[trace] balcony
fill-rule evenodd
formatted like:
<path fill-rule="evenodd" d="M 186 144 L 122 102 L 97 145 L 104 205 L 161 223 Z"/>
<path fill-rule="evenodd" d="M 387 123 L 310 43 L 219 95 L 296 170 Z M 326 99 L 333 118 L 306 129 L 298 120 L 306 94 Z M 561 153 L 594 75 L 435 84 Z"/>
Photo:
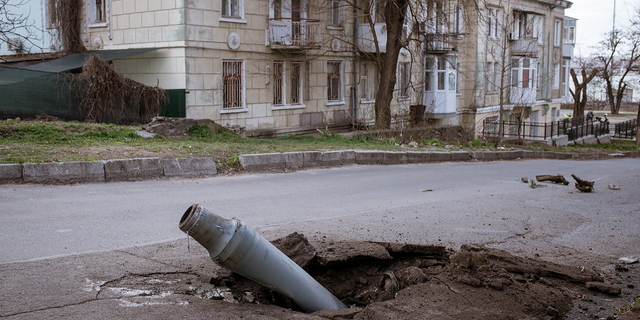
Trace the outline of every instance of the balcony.
<path fill-rule="evenodd" d="M 272 49 L 283 50 L 296 50 L 315 49 L 320 48 L 321 44 L 320 42 L 321 38 L 319 33 L 319 29 L 320 24 L 319 20 L 314 20 L 295 18 L 278 18 L 269 20 L 268 46 Z"/>
<path fill-rule="evenodd" d="M 358 24 L 358 35 L 357 44 L 360 51 L 370 53 L 376 53 L 376 48 L 373 33 L 369 24 Z M 387 40 L 386 27 L 386 23 L 375 23 L 374 27 L 379 48 L 380 52 L 386 52 L 386 44 Z"/>
<path fill-rule="evenodd" d="M 531 106 L 536 100 L 536 94 L 537 92 L 535 88 L 523 88 L 511 86 L 510 89 L 510 103 L 516 106 Z"/>
<path fill-rule="evenodd" d="M 574 43 L 569 43 L 565 42 L 564 44 L 563 42 L 563 57 L 568 58 L 573 58 L 575 45 Z"/>
<path fill-rule="evenodd" d="M 517 39 L 512 43 L 511 48 L 511 54 L 514 55 L 534 57 L 538 57 L 538 43 L 537 39 L 531 38 L 523 38 L 521 39 Z"/>
<path fill-rule="evenodd" d="M 425 53 L 441 53 L 446 52 L 455 51 L 457 34 L 440 34 L 426 33 L 425 38 L 424 47 Z"/>

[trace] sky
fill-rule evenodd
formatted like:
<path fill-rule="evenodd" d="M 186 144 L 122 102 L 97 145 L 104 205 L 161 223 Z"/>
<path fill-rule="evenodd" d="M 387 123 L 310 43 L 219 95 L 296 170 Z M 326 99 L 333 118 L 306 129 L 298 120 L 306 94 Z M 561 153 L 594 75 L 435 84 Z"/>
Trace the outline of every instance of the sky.
<path fill-rule="evenodd" d="M 576 48 L 574 54 L 575 57 L 585 57 L 590 55 L 596 51 L 592 47 L 598 44 L 599 41 L 603 39 L 603 34 L 612 30 L 613 24 L 613 16 L 614 0 L 569 0 L 574 3 L 571 8 L 565 11 L 565 15 L 578 19 L 576 29 L 577 39 Z M 640 6 L 640 0 L 616 0 L 616 29 L 624 29 L 629 27 L 629 19 L 633 16 L 636 6 Z"/>

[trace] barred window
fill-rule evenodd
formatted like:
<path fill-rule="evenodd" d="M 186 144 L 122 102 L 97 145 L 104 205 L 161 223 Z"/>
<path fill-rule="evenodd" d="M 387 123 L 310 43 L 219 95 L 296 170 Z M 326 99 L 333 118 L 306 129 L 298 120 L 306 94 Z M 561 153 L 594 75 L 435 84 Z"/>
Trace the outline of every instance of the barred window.
<path fill-rule="evenodd" d="M 223 108 L 227 109 L 230 108 L 243 108 L 243 61 L 223 61 Z"/>
<path fill-rule="evenodd" d="M 240 0 L 222 0 L 222 16 L 224 17 L 241 18 L 240 11 Z"/>
<path fill-rule="evenodd" d="M 90 3 L 90 7 L 91 11 L 90 13 L 91 23 L 95 23 L 106 22 L 106 0 L 92 0 Z"/>
<path fill-rule="evenodd" d="M 342 101 L 341 84 L 341 62 L 329 61 L 327 64 L 327 77 L 328 83 L 327 81 L 328 93 L 328 101 Z"/>
<path fill-rule="evenodd" d="M 371 99 L 371 91 L 369 81 L 370 83 L 370 62 L 362 62 L 361 66 L 360 81 L 361 99 L 364 101 L 370 101 Z"/>
<path fill-rule="evenodd" d="M 283 72 L 284 74 L 284 62 L 274 62 L 273 67 L 273 105 L 283 105 L 284 103 L 283 95 L 284 85 Z"/>
<path fill-rule="evenodd" d="M 291 65 L 290 77 L 291 97 L 291 104 L 299 104 L 302 102 L 301 95 L 301 62 L 292 62 Z"/>
<path fill-rule="evenodd" d="M 328 20 L 327 25 L 330 26 L 337 27 L 341 27 L 342 25 L 342 18 L 340 2 L 339 0 L 331 0 L 330 2 L 329 0 Z"/>

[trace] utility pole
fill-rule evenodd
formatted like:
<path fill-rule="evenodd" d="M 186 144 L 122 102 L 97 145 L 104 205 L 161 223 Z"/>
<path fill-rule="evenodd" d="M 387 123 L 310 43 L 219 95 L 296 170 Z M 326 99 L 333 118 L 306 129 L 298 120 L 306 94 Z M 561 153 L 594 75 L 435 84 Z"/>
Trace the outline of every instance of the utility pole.
<path fill-rule="evenodd" d="M 613 15 L 613 30 L 611 31 L 615 32 L 615 28 L 616 12 L 616 0 L 614 0 Z"/>

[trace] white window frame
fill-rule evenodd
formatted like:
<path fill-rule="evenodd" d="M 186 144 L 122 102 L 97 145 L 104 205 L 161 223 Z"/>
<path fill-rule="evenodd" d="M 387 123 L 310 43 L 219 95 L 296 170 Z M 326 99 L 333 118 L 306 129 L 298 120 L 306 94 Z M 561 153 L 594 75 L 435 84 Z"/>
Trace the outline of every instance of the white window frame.
<path fill-rule="evenodd" d="M 494 40 L 501 39 L 501 26 L 502 18 L 501 20 L 502 10 L 500 9 L 489 9 L 488 24 L 488 38 Z"/>
<path fill-rule="evenodd" d="M 485 89 L 487 93 L 493 93 L 495 89 L 496 85 L 495 84 L 495 63 L 493 62 L 487 62 L 486 65 L 485 76 L 486 74 L 486 84 Z"/>
<path fill-rule="evenodd" d="M 567 96 L 568 94 L 568 86 L 569 66 L 569 60 L 563 60 L 562 64 L 561 79 L 561 96 Z"/>
<path fill-rule="evenodd" d="M 108 16 L 108 10 L 110 6 L 107 4 L 108 0 L 96 0 L 90 0 L 89 11 L 90 9 L 89 16 L 89 27 L 103 27 L 107 26 Z M 98 1 L 101 3 L 98 5 Z"/>
<path fill-rule="evenodd" d="M 563 29 L 563 43 L 568 44 L 575 44 L 575 26 L 567 25 L 567 23 L 565 23 Z M 572 23 L 575 24 L 575 21 Z"/>
<path fill-rule="evenodd" d="M 511 86 L 514 87 L 529 89 L 537 89 L 538 81 L 536 76 L 538 63 L 537 59 L 522 57 L 513 57 L 511 61 L 512 61 L 511 70 Z M 527 81 L 525 83 L 524 78 L 525 71 L 527 71 L 528 75 Z M 525 60 L 528 60 L 529 66 L 525 68 Z"/>
<path fill-rule="evenodd" d="M 543 44 L 544 18 L 543 16 L 534 15 L 532 23 L 532 37 L 537 40 L 537 41 L 539 45 Z"/>
<path fill-rule="evenodd" d="M 373 102 L 375 98 L 372 95 L 371 85 L 370 81 L 372 78 L 370 77 L 371 71 L 371 66 L 372 62 L 368 61 L 361 62 L 360 75 L 360 98 L 361 102 L 369 103 L 367 102 Z"/>
<path fill-rule="evenodd" d="M 431 56 L 425 57 L 424 72 L 424 91 L 429 92 L 440 92 L 457 91 L 457 81 L 456 58 L 452 56 Z"/>
<path fill-rule="evenodd" d="M 218 20 L 222 22 L 243 23 L 248 23 L 245 19 L 244 4 L 244 0 L 223 0 L 220 2 L 221 8 L 221 16 Z M 237 15 L 225 14 L 225 11 L 231 11 L 231 7 L 233 3 L 236 3 L 238 12 Z M 225 3 L 226 5 L 227 8 L 225 8 Z"/>
<path fill-rule="evenodd" d="M 454 32 L 458 34 L 459 34 L 463 33 L 464 21 L 464 7 L 460 4 L 455 6 L 455 17 Z"/>
<path fill-rule="evenodd" d="M 343 62 L 339 60 L 327 60 L 327 105 L 344 104 L 343 85 L 342 76 L 343 78 Z M 330 73 L 332 66 L 337 66 L 338 73 Z M 337 79 L 337 84 L 335 88 L 332 84 L 334 79 Z M 334 94 L 332 97 L 332 93 Z"/>
<path fill-rule="evenodd" d="M 332 29 L 344 29 L 343 22 L 343 15 L 342 0 L 329 0 L 328 4 L 327 19 L 327 28 Z M 337 18 L 336 16 L 337 13 Z"/>
<path fill-rule="evenodd" d="M 221 113 L 229 113 L 246 111 L 246 88 L 245 65 L 244 60 L 231 59 L 227 60 L 222 60 L 222 91 L 223 101 Z M 241 87 L 236 89 L 236 93 L 228 97 L 229 93 L 227 87 L 229 86 L 226 77 L 233 75 L 226 72 L 230 66 L 232 71 L 236 67 L 238 63 L 240 67 L 239 73 L 240 81 L 238 84 L 231 84 L 232 87 L 239 86 Z M 232 100 L 232 104 L 236 106 L 227 106 L 227 100 Z"/>
<path fill-rule="evenodd" d="M 559 46 L 563 43 L 561 41 L 562 37 L 562 29 L 563 31 L 562 24 L 562 20 L 556 19 L 554 22 L 554 46 L 558 47 Z"/>
<path fill-rule="evenodd" d="M 411 73 L 410 66 L 410 62 L 399 62 L 398 67 L 398 79 L 401 81 L 398 81 L 399 88 L 398 95 L 398 100 L 406 100 L 410 99 L 410 79 Z"/>

